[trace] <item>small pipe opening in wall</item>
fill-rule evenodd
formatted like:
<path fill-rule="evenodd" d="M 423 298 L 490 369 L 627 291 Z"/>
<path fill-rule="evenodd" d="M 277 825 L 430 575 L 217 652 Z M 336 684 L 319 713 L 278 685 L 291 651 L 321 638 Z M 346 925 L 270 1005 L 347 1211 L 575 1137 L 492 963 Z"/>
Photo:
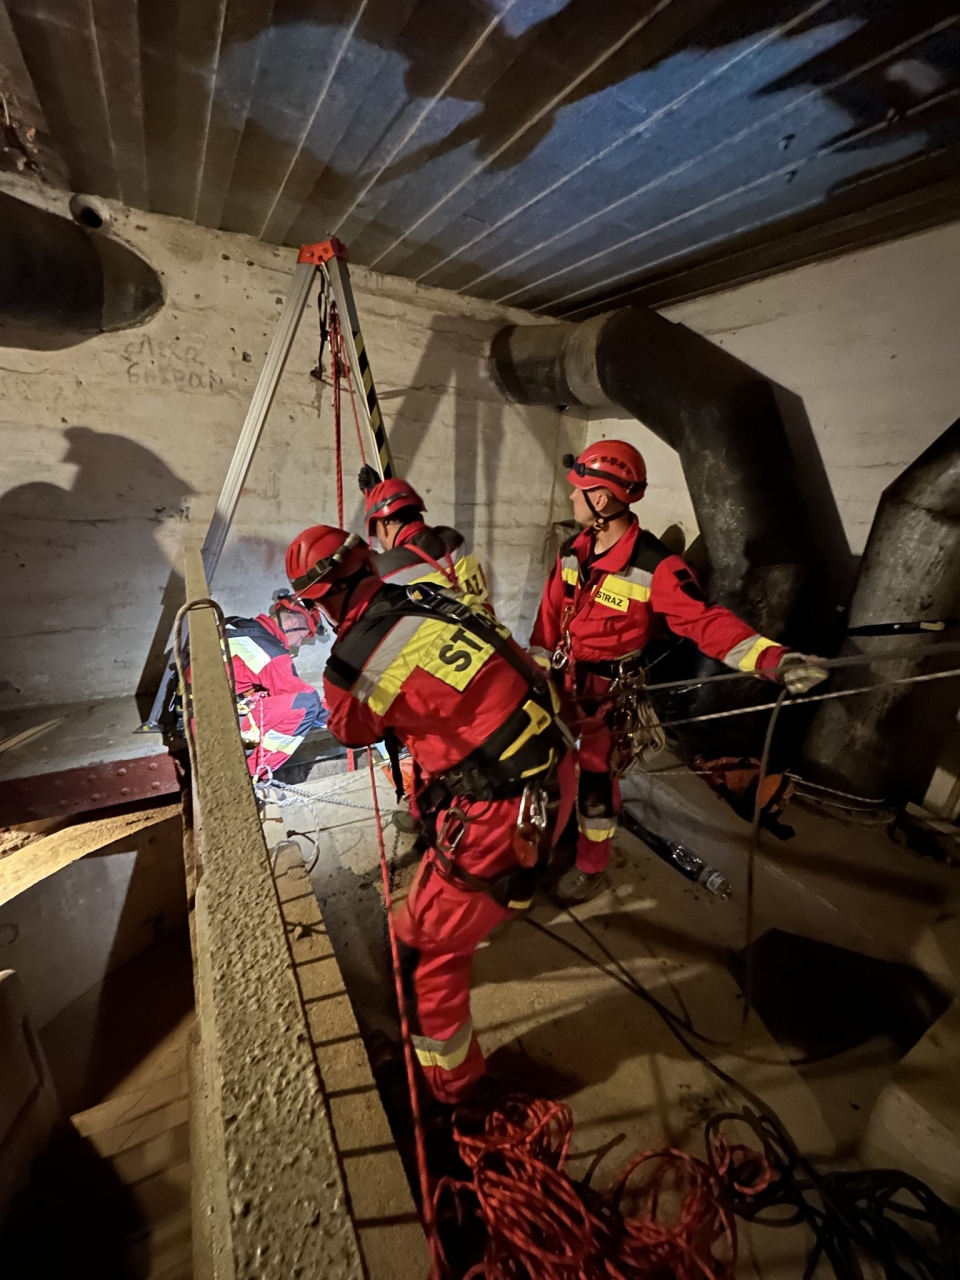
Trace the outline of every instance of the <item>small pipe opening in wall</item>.
<path fill-rule="evenodd" d="M 112 213 L 104 203 L 95 197 L 82 194 L 75 194 L 71 199 L 69 203 L 70 212 L 75 221 L 87 228 L 93 230 L 108 230 L 112 222 Z"/>

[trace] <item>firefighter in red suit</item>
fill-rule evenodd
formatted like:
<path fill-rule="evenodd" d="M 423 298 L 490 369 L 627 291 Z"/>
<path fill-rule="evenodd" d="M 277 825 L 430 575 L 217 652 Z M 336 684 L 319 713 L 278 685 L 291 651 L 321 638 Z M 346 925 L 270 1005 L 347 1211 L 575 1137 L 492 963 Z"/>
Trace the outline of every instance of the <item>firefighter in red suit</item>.
<path fill-rule="evenodd" d="M 619 786 L 610 774 L 611 737 L 604 700 L 621 658 L 641 654 L 660 618 L 675 634 L 692 640 L 703 653 L 737 670 L 756 673 L 784 683 L 792 693 L 803 692 L 826 677 L 827 671 L 811 659 L 761 635 L 725 607 L 709 604 L 687 564 L 641 527 L 629 507 L 643 497 L 647 482 L 644 459 L 630 443 L 616 440 L 600 440 L 568 463 L 574 516 L 582 531 L 563 544 L 545 588 L 531 639 L 531 654 L 549 668 L 577 709 L 573 729 L 579 738 L 578 839 L 576 864 L 557 883 L 555 894 L 564 904 L 584 901 L 602 888 L 619 809 Z"/>
<path fill-rule="evenodd" d="M 317 635 L 317 622 L 313 615 L 290 595 L 279 595 L 269 613 L 252 618 L 232 617 L 226 619 L 226 635 L 231 657 L 236 691 L 241 734 L 247 753 L 248 766 L 253 778 L 268 778 L 289 759 L 312 729 L 324 727 L 327 713 L 316 690 L 297 675 L 293 658 L 299 647 Z"/>
<path fill-rule="evenodd" d="M 422 774 L 416 801 L 431 842 L 396 921 L 416 1052 L 430 1090 L 438 1101 L 454 1104 L 471 1092 L 486 1068 L 469 1013 L 470 963 L 474 950 L 494 927 L 528 906 L 556 831 L 562 829 L 572 809 L 575 787 L 570 735 L 558 717 L 559 700 L 553 685 L 492 616 L 431 584 L 385 585 L 373 571 L 370 551 L 357 537 L 320 525 L 299 534 L 287 552 L 287 572 L 298 598 L 309 608 L 322 610 L 338 633 L 323 677 L 330 729 L 343 744 L 356 747 L 381 741 L 391 732 L 408 747 Z"/>
<path fill-rule="evenodd" d="M 445 526 L 428 526 L 422 517 L 426 505 L 407 480 L 399 478 L 381 480 L 372 468 L 365 466 L 359 474 L 359 485 L 364 494 L 365 518 L 371 543 L 376 539 L 383 550 L 374 557 L 374 568 L 383 581 L 397 585 L 423 581 L 460 591 L 467 602 L 489 605 L 489 592 L 483 569 L 477 558 L 466 550 L 464 536 L 456 530 Z"/>

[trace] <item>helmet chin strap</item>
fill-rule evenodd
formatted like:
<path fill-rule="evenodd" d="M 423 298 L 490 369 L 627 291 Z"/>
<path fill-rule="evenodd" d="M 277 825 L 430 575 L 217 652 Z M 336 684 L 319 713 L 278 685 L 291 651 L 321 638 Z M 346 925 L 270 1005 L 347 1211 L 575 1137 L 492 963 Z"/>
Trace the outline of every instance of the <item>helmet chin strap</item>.
<path fill-rule="evenodd" d="M 600 533 L 607 528 L 610 524 L 630 509 L 626 506 L 608 515 L 604 515 L 597 510 L 591 499 L 589 490 L 583 489 L 582 492 L 587 505 L 594 518 L 593 530 Z"/>

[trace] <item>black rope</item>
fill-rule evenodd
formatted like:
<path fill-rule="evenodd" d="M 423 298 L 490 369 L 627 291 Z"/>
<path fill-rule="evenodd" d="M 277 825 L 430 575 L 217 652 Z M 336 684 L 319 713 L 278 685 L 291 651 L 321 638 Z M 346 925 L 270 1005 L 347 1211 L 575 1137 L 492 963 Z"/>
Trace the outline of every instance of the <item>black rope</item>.
<path fill-rule="evenodd" d="M 748 846 L 744 945 L 746 965 L 745 997 L 743 1011 L 742 1026 L 746 1025 L 753 1004 L 754 988 L 754 971 L 752 950 L 754 938 L 755 917 L 754 913 L 756 856 L 759 850 L 761 820 L 763 813 L 762 791 L 768 772 L 774 734 L 779 715 L 788 691 L 784 687 L 773 705 L 768 724 L 757 779 L 754 809 Z"/>
<path fill-rule="evenodd" d="M 960 1215 L 919 1179 L 901 1170 L 877 1170 L 821 1172 L 800 1152 L 776 1111 L 762 1098 L 717 1065 L 687 1037 L 708 1040 L 654 997 L 616 960 L 582 920 L 568 910 L 568 914 L 620 972 L 612 972 L 577 945 L 530 916 L 523 917 L 530 926 L 549 937 L 619 983 L 653 1009 L 685 1051 L 748 1102 L 741 1111 L 718 1113 L 706 1125 L 708 1160 L 715 1160 L 716 1139 L 721 1125 L 736 1121 L 750 1125 L 776 1175 L 769 1187 L 758 1195 L 740 1195 L 730 1177 L 723 1178 L 731 1208 L 744 1220 L 783 1227 L 805 1223 L 815 1236 L 802 1280 L 811 1280 L 822 1257 L 830 1262 L 837 1280 L 873 1280 L 877 1270 L 866 1272 L 860 1260 L 868 1258 L 880 1266 L 884 1280 L 956 1280 L 960 1273 Z"/>

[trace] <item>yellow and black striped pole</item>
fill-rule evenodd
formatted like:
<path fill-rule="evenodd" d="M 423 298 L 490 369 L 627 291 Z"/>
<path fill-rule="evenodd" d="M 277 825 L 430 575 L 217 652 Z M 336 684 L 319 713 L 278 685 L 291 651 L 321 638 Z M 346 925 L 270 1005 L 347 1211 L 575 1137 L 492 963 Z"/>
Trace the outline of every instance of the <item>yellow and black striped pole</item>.
<path fill-rule="evenodd" d="M 303 247 L 297 261 L 311 263 L 326 273 L 333 301 L 341 318 L 353 384 L 364 393 L 358 396 L 359 408 L 373 444 L 375 465 L 382 479 L 392 478 L 395 474 L 372 371 L 361 331 L 347 266 L 346 250 L 341 241 L 334 239 Z"/>

